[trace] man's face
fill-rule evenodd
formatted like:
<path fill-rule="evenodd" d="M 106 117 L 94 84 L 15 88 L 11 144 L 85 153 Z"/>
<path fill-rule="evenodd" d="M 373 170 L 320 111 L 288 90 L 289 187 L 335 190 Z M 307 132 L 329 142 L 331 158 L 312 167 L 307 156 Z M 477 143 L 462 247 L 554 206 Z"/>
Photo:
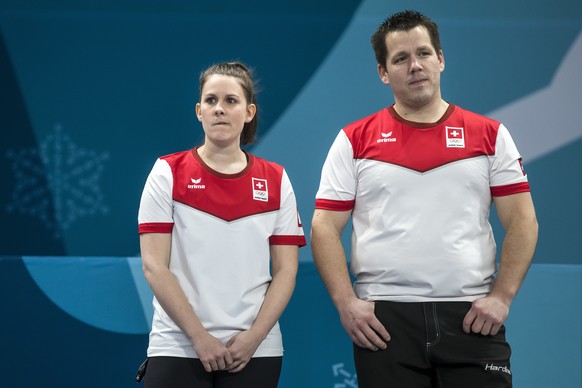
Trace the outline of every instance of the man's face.
<path fill-rule="evenodd" d="M 419 109 L 441 98 L 440 91 L 440 74 L 444 69 L 444 58 L 441 52 L 437 53 L 432 45 L 427 29 L 420 25 L 408 31 L 397 31 L 388 33 L 385 40 L 388 51 L 388 55 L 385 67 L 378 66 L 379 75 L 383 83 L 391 86 L 397 104 L 401 105 L 410 109 Z"/>

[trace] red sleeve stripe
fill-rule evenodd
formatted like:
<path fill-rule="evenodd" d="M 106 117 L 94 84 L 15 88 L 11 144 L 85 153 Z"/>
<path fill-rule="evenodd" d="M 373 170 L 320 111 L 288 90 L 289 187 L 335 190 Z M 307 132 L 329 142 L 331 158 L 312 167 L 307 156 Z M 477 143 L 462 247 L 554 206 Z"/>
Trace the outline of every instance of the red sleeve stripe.
<path fill-rule="evenodd" d="M 296 245 L 301 247 L 306 245 L 306 240 L 304 236 L 286 235 L 280 235 L 276 236 L 270 236 L 269 241 L 270 245 Z"/>
<path fill-rule="evenodd" d="M 143 223 L 139 224 L 138 229 L 139 234 L 148 233 L 171 233 L 173 228 L 174 223 Z"/>
<path fill-rule="evenodd" d="M 492 196 L 497 197 L 505 196 L 525 192 L 530 192 L 530 186 L 528 182 L 523 182 L 519 183 L 501 186 L 491 187 L 491 192 Z"/>
<path fill-rule="evenodd" d="M 338 200 L 316 199 L 315 207 L 316 209 L 336 211 L 347 211 L 352 210 L 355 204 L 355 200 L 350 200 L 344 201 Z"/>

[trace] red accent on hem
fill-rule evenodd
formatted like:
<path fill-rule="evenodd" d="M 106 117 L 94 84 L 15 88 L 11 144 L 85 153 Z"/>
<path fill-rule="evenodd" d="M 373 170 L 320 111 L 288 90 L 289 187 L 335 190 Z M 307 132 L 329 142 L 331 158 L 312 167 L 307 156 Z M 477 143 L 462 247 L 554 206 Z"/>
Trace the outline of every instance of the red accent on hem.
<path fill-rule="evenodd" d="M 270 236 L 269 241 L 270 245 L 296 245 L 301 247 L 306 245 L 306 240 L 305 236 L 282 235 L 276 236 Z"/>
<path fill-rule="evenodd" d="M 507 196 L 524 192 L 530 192 L 530 186 L 528 182 L 523 182 L 519 183 L 511 184 L 508 185 L 491 187 L 491 192 L 492 196 L 497 197 Z"/>
<path fill-rule="evenodd" d="M 350 200 L 344 201 L 340 200 L 316 199 L 315 206 L 316 209 L 336 211 L 348 211 L 353 209 L 355 204 L 355 200 Z"/>
<path fill-rule="evenodd" d="M 159 222 L 161 223 L 145 223 L 139 224 L 138 228 L 138 232 L 139 234 L 148 233 L 171 233 L 174 225 L 174 223 L 163 223 Z"/>

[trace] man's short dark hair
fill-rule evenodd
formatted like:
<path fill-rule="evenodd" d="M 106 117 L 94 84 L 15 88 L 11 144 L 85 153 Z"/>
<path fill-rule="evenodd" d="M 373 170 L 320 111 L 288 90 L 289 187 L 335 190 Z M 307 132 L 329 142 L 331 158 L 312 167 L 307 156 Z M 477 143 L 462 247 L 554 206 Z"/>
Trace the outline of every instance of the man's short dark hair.
<path fill-rule="evenodd" d="M 386 43 L 386 37 L 388 33 L 396 31 L 408 31 L 418 26 L 422 26 L 427 29 L 434 49 L 438 55 L 442 51 L 440 40 L 439 32 L 437 24 L 420 12 L 413 10 L 406 10 L 394 14 L 386 19 L 377 29 L 371 37 L 371 43 L 375 53 L 376 59 L 379 65 L 385 68 L 388 55 Z"/>

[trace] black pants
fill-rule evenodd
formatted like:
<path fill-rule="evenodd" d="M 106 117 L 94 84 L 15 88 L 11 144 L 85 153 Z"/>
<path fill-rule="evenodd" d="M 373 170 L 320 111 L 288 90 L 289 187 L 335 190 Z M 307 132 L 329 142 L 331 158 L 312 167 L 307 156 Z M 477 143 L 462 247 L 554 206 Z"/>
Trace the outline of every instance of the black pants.
<path fill-rule="evenodd" d="M 485 336 L 478 334 L 465 334 L 462 329 L 462 321 L 472 305 L 468 302 L 403 303 L 380 301 L 375 303 L 375 314 L 387 329 L 391 336 L 387 349 L 374 352 L 354 345 L 354 360 L 360 388 L 382 387 L 413 388 L 427 388 L 431 387 L 446 388 L 512 387 L 512 380 L 510 365 L 511 349 L 505 338 L 505 326 L 494 336 Z"/>
<path fill-rule="evenodd" d="M 278 383 L 282 364 L 282 357 L 262 357 L 252 358 L 242 371 L 234 373 L 224 371 L 206 372 L 199 359 L 175 357 L 150 357 L 144 379 L 145 388 L 244 388 L 248 387 L 265 388 L 276 388 Z"/>

